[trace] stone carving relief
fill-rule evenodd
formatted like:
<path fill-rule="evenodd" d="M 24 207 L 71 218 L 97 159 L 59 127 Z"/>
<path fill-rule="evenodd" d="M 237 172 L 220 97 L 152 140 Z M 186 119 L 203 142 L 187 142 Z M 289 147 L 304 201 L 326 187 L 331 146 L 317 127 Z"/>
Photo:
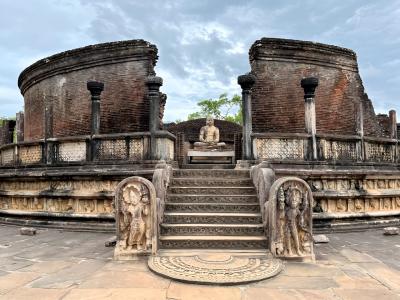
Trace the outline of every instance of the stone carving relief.
<path fill-rule="evenodd" d="M 399 210 L 399 208 L 396 204 L 396 199 L 400 199 L 400 179 L 391 177 L 387 178 L 378 177 L 376 178 L 372 177 L 370 178 L 357 179 L 345 178 L 338 178 L 316 179 L 309 180 L 308 183 L 313 191 L 314 195 L 322 210 L 317 212 L 338 213 L 371 212 Z"/>
<path fill-rule="evenodd" d="M 86 195 L 89 192 L 108 192 L 112 193 L 115 189 L 118 183 L 117 181 L 111 180 L 51 180 L 47 181 L 0 181 L 0 190 L 9 191 L 19 191 L 23 190 L 28 191 L 43 191 L 48 190 L 65 192 L 66 191 L 84 191 Z"/>
<path fill-rule="evenodd" d="M 86 159 L 86 142 L 82 141 L 83 142 L 65 142 L 61 143 L 58 147 L 58 160 L 63 161 L 70 162 L 85 161 Z"/>
<path fill-rule="evenodd" d="M 138 161 L 142 160 L 144 156 L 144 152 L 143 139 L 141 138 L 139 139 L 134 139 L 130 140 L 130 144 L 129 157 L 130 160 Z"/>
<path fill-rule="evenodd" d="M 321 204 L 322 212 L 333 213 L 357 213 L 370 212 L 389 211 L 400 210 L 400 197 L 376 197 L 374 198 L 347 198 L 349 199 L 342 198 L 336 199 L 338 198 L 327 199 L 323 198 L 316 201 Z"/>
<path fill-rule="evenodd" d="M 35 145 L 33 146 L 24 146 L 19 148 L 19 153 L 18 151 L 20 162 L 23 164 L 31 164 L 38 163 L 41 161 L 42 157 L 42 150 L 40 145 Z"/>
<path fill-rule="evenodd" d="M 150 181 L 141 177 L 134 176 L 123 180 L 118 186 L 115 194 L 116 212 L 117 236 L 117 243 L 114 254 L 115 259 L 125 260 L 136 259 L 138 255 L 148 254 L 152 251 L 156 251 L 157 245 L 157 239 L 158 225 L 155 219 L 157 215 L 156 210 L 156 195 L 154 187 Z"/>
<path fill-rule="evenodd" d="M 124 140 L 101 140 L 100 142 L 99 140 L 99 145 L 96 155 L 97 159 L 102 160 L 114 160 L 127 159 L 127 148 L 126 141 Z"/>
<path fill-rule="evenodd" d="M 119 182 L 112 180 L 51 180 L 47 181 L 0 181 L 0 198 L 0 209 L 12 209 L 26 211 L 46 211 L 50 213 L 86 214 L 95 215 L 102 214 L 106 216 L 112 217 L 113 212 L 112 201 L 112 193 Z"/>
<path fill-rule="evenodd" d="M 323 153 L 323 157 L 327 160 L 344 160 L 357 161 L 357 149 L 356 142 L 338 141 L 332 141 L 321 139 L 320 143 Z"/>
<path fill-rule="evenodd" d="M 169 186 L 172 179 L 173 173 L 172 166 L 168 164 L 164 161 L 160 161 L 156 166 L 153 175 L 152 182 L 155 188 L 157 200 L 157 210 L 158 214 L 157 216 L 158 224 L 162 224 L 165 207 L 165 204 L 167 196 L 167 191 Z"/>
<path fill-rule="evenodd" d="M 264 161 L 259 164 L 250 168 L 250 175 L 257 192 L 257 197 L 259 201 L 259 206 L 261 209 L 261 214 L 265 217 L 264 210 L 264 204 L 268 199 L 269 191 L 272 185 L 276 178 L 275 173 L 271 165 L 268 162 Z"/>
<path fill-rule="evenodd" d="M 10 148 L 1 151 L 1 163 L 2 165 L 6 165 L 13 164 L 14 162 L 14 148 Z"/>
<path fill-rule="evenodd" d="M 271 188 L 268 201 L 265 205 L 266 221 L 266 231 L 269 237 L 269 244 L 271 252 L 276 256 L 289 258 L 293 257 L 314 259 L 312 232 L 312 209 L 313 201 L 311 189 L 304 180 L 294 177 L 283 177 L 274 182 Z"/>
<path fill-rule="evenodd" d="M 393 162 L 395 161 L 395 157 L 394 153 L 395 145 L 391 144 L 384 144 L 369 142 L 365 142 L 365 147 L 366 159 L 367 161 L 384 162 Z"/>
<path fill-rule="evenodd" d="M 304 160 L 304 140 L 300 139 L 282 139 L 274 138 L 272 139 L 258 138 L 254 140 L 256 152 L 256 158 L 265 160 L 272 159 L 276 159 L 283 160 L 287 159 L 292 160 Z"/>
<path fill-rule="evenodd" d="M 62 197 L 54 197 L 50 198 L 48 197 L 30 196 L 20 197 L 14 196 L 9 197 L 7 196 L 0 197 L 0 209 L 9 209 L 27 211 L 44 211 L 58 213 L 74 213 L 95 215 L 100 214 L 112 215 L 113 211 L 111 199 L 98 200 L 96 199 L 85 199 Z"/>

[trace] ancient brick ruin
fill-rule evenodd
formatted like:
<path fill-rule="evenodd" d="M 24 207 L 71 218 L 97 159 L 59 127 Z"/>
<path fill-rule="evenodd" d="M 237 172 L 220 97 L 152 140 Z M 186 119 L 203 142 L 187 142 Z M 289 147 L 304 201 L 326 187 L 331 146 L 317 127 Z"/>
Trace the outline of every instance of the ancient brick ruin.
<path fill-rule="evenodd" d="M 40 60 L 21 73 L 18 83 L 25 100 L 25 111 L 17 115 L 16 121 L 3 122 L 0 131 L 0 222 L 90 230 L 113 231 L 117 207 L 120 251 L 116 257 L 133 257 L 139 253 L 153 254 L 160 249 L 269 249 L 275 256 L 313 259 L 311 231 L 360 229 L 399 223 L 400 209 L 399 128 L 394 110 L 387 115 L 376 115 L 371 101 L 366 94 L 360 77 L 355 53 L 351 50 L 329 45 L 293 40 L 264 38 L 251 45 L 249 73 L 238 76 L 238 84 L 242 87 L 243 126 L 219 120 L 214 121 L 220 133 L 219 141 L 232 155 L 233 161 L 199 160 L 205 163 L 191 163 L 188 153 L 193 150 L 205 119 L 163 125 L 162 119 L 167 96 L 160 91 L 164 81 L 153 72 L 157 59 L 157 47 L 142 40 L 136 40 L 95 45 L 68 51 Z M 131 232 L 126 218 L 130 213 L 135 223 Z M 207 155 L 214 158 L 219 155 L 219 149 L 211 149 Z M 127 185 L 121 187 L 115 192 L 121 180 Z M 268 274 L 276 274 L 281 267 Z"/>

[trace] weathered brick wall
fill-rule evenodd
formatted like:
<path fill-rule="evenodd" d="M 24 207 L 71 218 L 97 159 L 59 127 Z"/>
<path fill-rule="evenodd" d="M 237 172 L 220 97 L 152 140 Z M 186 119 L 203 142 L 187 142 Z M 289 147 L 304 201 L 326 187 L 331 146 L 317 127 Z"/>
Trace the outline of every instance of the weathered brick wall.
<path fill-rule="evenodd" d="M 92 80 L 104 82 L 104 90 L 101 95 L 101 123 L 100 134 L 112 133 L 148 131 L 149 117 L 149 102 L 147 98 L 147 87 L 145 83 L 146 78 L 153 72 L 157 57 L 157 47 L 141 40 L 130 41 L 109 43 L 90 46 L 61 53 L 40 61 L 31 66 L 21 73 L 19 80 L 19 85 L 25 100 L 25 140 L 36 140 L 44 137 L 46 125 L 49 137 L 57 137 L 90 134 L 91 107 L 90 94 L 86 87 L 87 81 Z M 47 108 L 48 114 L 44 113 Z"/>
<path fill-rule="evenodd" d="M 13 133 L 15 126 L 16 122 L 13 120 L 0 120 L 0 146 L 3 145 L 8 144 L 13 142 Z"/>
<path fill-rule="evenodd" d="M 21 142 L 24 141 L 24 113 L 22 112 L 18 112 L 16 115 L 16 136 L 17 142 Z"/>
<path fill-rule="evenodd" d="M 250 59 L 251 69 L 257 79 L 252 91 L 253 132 L 305 132 L 304 109 L 304 92 L 300 85 L 301 78 L 312 76 L 319 77 L 319 85 L 316 92 L 316 117 L 317 133 L 348 134 L 357 134 L 357 117 L 360 101 L 365 102 L 364 113 L 365 135 L 382 136 L 382 131 L 377 121 L 372 105 L 365 96 L 364 90 L 358 70 L 356 55 L 353 51 L 333 46 L 301 41 L 278 39 L 269 39 L 265 38 L 255 42 L 250 49 Z"/>
<path fill-rule="evenodd" d="M 369 99 L 367 94 L 364 94 L 361 99 L 362 99 L 363 103 L 363 113 L 364 117 L 363 121 L 364 135 L 367 136 L 375 136 L 382 137 L 380 136 L 386 137 L 388 136 L 389 128 L 387 128 L 381 127 L 385 125 L 384 117 L 379 117 L 379 116 L 375 114 L 373 105 L 371 100 Z"/>
<path fill-rule="evenodd" d="M 191 120 L 183 122 L 176 124 L 164 124 L 164 129 L 169 131 L 174 134 L 184 133 L 187 141 L 193 142 L 198 141 L 201 127 L 206 125 L 206 118 L 201 118 L 199 119 Z M 242 126 L 235 123 L 223 120 L 214 120 L 214 125 L 219 129 L 220 133 L 220 140 L 224 142 L 234 142 L 234 133 L 241 134 L 242 132 Z"/>
<path fill-rule="evenodd" d="M 400 123 L 397 123 L 397 135 L 400 140 Z"/>
<path fill-rule="evenodd" d="M 388 115 L 386 114 L 378 114 L 376 117 L 377 122 L 379 125 L 379 126 L 382 131 L 382 136 L 389 137 L 390 137 L 390 120 Z"/>

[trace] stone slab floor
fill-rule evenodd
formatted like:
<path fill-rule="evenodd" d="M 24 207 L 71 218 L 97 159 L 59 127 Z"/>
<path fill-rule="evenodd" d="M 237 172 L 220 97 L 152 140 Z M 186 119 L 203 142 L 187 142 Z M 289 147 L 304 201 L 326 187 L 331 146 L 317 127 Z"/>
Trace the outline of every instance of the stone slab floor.
<path fill-rule="evenodd" d="M 303 263 L 287 262 L 283 272 L 275 278 L 252 284 L 226 287 L 193 285 L 176 282 L 155 275 L 148 270 L 146 261 L 128 262 L 120 262 L 112 261 L 113 248 L 105 248 L 104 243 L 111 234 L 76 232 L 41 229 L 36 236 L 23 236 L 19 234 L 19 227 L 0 225 L 0 299 L 25 299 L 34 300 L 61 299 L 65 300 L 80 299 L 155 299 L 183 300 L 187 299 L 230 300 L 243 299 L 338 299 L 377 300 L 400 299 L 400 236 L 383 236 L 381 230 L 351 233 L 328 234 L 331 243 L 316 245 L 317 263 Z"/>

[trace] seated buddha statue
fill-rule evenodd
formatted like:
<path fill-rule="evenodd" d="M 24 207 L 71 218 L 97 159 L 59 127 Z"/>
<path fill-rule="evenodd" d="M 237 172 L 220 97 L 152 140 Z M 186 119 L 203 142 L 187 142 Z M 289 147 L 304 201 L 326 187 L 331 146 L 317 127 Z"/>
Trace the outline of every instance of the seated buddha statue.
<path fill-rule="evenodd" d="M 214 121 L 212 117 L 207 117 L 206 122 L 206 126 L 201 127 L 200 132 L 199 138 L 199 142 L 195 142 L 194 145 L 194 149 L 196 150 L 200 150 L 215 151 L 222 148 L 225 148 L 226 144 L 223 142 L 219 142 L 219 130 L 218 128 L 214 126 Z"/>

